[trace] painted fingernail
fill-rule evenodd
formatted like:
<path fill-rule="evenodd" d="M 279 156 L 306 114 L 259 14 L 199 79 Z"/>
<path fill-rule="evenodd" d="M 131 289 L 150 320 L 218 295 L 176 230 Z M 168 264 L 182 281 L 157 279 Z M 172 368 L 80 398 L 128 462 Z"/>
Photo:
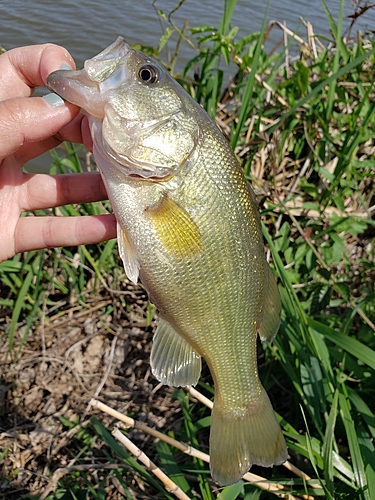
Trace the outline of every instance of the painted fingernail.
<path fill-rule="evenodd" d="M 62 70 L 72 70 L 72 68 L 66 63 L 62 63 L 59 69 Z"/>
<path fill-rule="evenodd" d="M 43 96 L 43 98 L 50 106 L 56 107 L 63 106 L 65 103 L 65 101 L 59 96 L 55 93 L 50 93 Z"/>

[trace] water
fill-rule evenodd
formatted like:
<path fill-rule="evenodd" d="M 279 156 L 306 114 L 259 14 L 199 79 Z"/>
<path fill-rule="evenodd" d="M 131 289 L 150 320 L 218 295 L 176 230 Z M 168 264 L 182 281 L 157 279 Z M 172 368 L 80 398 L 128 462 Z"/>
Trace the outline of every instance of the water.
<path fill-rule="evenodd" d="M 46 0 L 30 1 L 26 2 L 17 0 L 10 2 L 0 0 L 0 44 L 8 49 L 22 45 L 51 42 L 64 46 L 69 50 L 75 59 L 78 67 L 82 67 L 84 60 L 96 54 L 115 40 L 118 35 L 122 35 L 130 43 L 157 46 L 163 29 L 151 0 L 114 0 L 107 2 L 84 0 L 61 0 L 57 2 Z M 315 32 L 329 36 L 328 22 L 320 0 L 270 0 L 268 20 L 286 21 L 288 27 L 293 30 L 299 27 L 299 31 L 304 38 L 305 30 L 300 21 L 300 15 L 313 24 Z M 187 0 L 173 16 L 174 23 L 181 27 L 185 19 L 189 19 L 189 26 L 206 25 L 219 26 L 223 8 L 223 2 L 219 0 Z M 260 30 L 265 11 L 266 2 L 255 0 L 239 0 L 232 21 L 232 26 L 239 26 L 241 36 Z M 359 21 L 356 26 L 361 29 L 375 29 L 375 10 L 370 9 Z M 194 54 L 187 44 L 183 43 L 181 47 L 180 69 Z M 169 13 L 177 3 L 177 0 L 159 0 L 155 3 L 157 8 Z M 334 18 L 338 15 L 340 0 L 326 0 Z M 270 39 L 275 42 L 281 37 L 280 30 L 274 29 Z M 353 12 L 350 0 L 346 0 L 345 16 Z M 350 20 L 346 19 L 344 25 L 348 26 Z"/>

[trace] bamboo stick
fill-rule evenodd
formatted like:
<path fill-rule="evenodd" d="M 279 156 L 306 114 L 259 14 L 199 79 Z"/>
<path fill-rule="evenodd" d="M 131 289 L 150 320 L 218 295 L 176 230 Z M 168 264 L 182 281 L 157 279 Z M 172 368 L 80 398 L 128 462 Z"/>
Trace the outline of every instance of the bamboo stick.
<path fill-rule="evenodd" d="M 152 462 L 146 454 L 141 450 L 128 438 L 124 434 L 123 435 L 117 427 L 111 434 L 122 444 L 141 462 L 163 483 L 166 490 L 170 493 L 174 495 L 180 500 L 190 500 L 190 498 L 182 491 L 180 487 L 169 478 L 156 464 Z"/>

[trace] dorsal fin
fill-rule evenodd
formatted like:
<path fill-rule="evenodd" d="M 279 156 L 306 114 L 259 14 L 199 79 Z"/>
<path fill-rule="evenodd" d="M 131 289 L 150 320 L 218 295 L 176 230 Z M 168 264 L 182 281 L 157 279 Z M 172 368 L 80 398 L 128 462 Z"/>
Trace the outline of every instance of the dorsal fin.
<path fill-rule="evenodd" d="M 268 263 L 266 263 L 265 282 L 265 296 L 262 311 L 259 331 L 259 335 L 262 340 L 270 343 L 276 335 L 280 324 L 281 302 L 277 284 Z"/>

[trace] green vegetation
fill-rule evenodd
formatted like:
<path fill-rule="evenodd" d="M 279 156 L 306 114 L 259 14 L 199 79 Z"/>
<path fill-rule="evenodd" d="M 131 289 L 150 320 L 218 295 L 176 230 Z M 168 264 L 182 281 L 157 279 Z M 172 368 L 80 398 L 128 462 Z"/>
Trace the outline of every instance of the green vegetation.
<path fill-rule="evenodd" d="M 290 38 L 284 50 L 270 54 L 265 49 L 266 25 L 259 32 L 240 39 L 229 21 L 237 2 L 228 0 L 220 27 L 203 26 L 178 28 L 173 22 L 173 16 L 159 12 L 167 27 L 158 49 L 176 44 L 176 53 L 170 57 L 169 69 L 191 95 L 201 103 L 227 135 L 257 193 L 261 209 L 265 239 L 282 297 L 283 309 L 280 331 L 274 343 L 259 352 L 260 375 L 279 415 L 293 463 L 314 479 L 301 478 L 284 468 L 250 470 L 283 489 L 271 493 L 245 481 L 220 490 L 211 482 L 207 465 L 201 459 L 184 455 L 174 447 L 160 441 L 154 447 L 152 458 L 191 499 L 195 495 L 206 500 L 218 497 L 223 500 L 270 498 L 287 493 L 295 498 L 333 498 L 370 500 L 375 497 L 375 290 L 375 218 L 375 147 L 373 138 L 375 134 L 375 43 L 359 34 L 352 44 L 343 39 L 343 1 L 339 20 L 335 23 L 324 3 L 333 39 L 322 43 L 314 37 L 298 42 Z M 97 245 L 70 249 L 30 252 L 0 264 L 2 316 L 5 320 L 9 354 L 14 362 L 21 357 L 27 336 L 40 322 L 47 308 L 57 314 L 66 312 L 68 300 L 85 308 L 90 294 L 97 294 L 105 287 L 120 291 L 125 274 L 119 263 L 115 241 Z M 147 492 L 167 498 L 173 498 L 151 474 L 122 448 L 101 423 L 100 415 L 77 433 L 76 437 L 82 445 L 81 457 L 95 457 L 94 448 L 100 442 L 107 464 L 114 464 L 95 482 L 84 467 L 65 474 L 47 499 L 106 498 L 105 485 L 109 476 L 114 477 L 123 493 L 119 498 L 135 498 L 128 486 L 128 478 L 137 475 Z M 178 435 L 169 435 L 198 449 L 207 449 L 209 411 L 200 403 L 192 402 L 184 391 L 178 389 L 174 394 L 180 403 L 184 420 Z M 79 147 L 67 144 L 64 156 L 54 153 L 52 172 L 80 171 Z M 196 47 L 197 55 L 187 66 L 183 74 L 174 73 L 179 44 L 188 42 Z M 82 215 L 103 213 L 103 204 L 60 207 L 57 215 Z M 197 388 L 212 398 L 212 383 L 207 373 Z M 227 89 L 225 82 L 225 64 L 235 65 L 236 76 Z M 298 44 L 300 55 L 292 60 L 288 55 Z M 126 308 L 126 294 L 115 298 Z M 151 307 L 147 311 L 146 326 L 150 324 Z M 110 313 L 114 306 L 105 305 L 102 310 Z M 77 425 L 66 420 L 64 425 L 73 427 Z"/>

